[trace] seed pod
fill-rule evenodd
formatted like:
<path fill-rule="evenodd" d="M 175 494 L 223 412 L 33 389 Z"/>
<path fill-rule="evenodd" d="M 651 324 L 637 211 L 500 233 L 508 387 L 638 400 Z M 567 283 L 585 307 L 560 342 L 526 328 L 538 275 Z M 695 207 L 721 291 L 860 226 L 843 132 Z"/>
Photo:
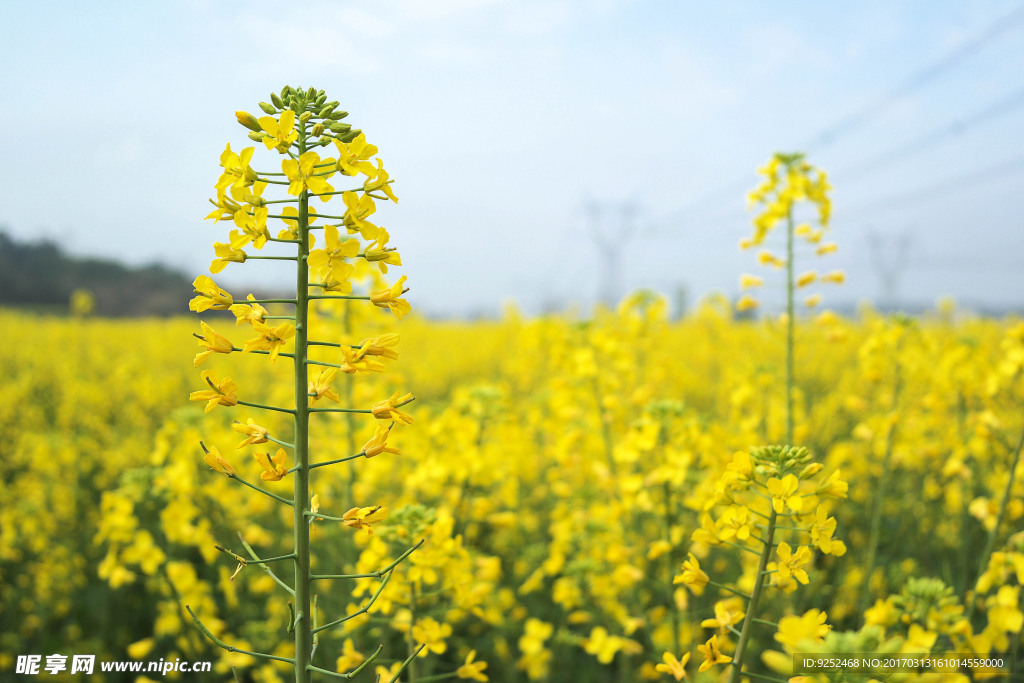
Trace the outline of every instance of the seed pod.
<path fill-rule="evenodd" d="M 276 111 L 275 107 L 270 104 L 264 102 L 260 102 L 259 107 L 266 113 L 270 115 L 276 114 L 277 109 Z"/>

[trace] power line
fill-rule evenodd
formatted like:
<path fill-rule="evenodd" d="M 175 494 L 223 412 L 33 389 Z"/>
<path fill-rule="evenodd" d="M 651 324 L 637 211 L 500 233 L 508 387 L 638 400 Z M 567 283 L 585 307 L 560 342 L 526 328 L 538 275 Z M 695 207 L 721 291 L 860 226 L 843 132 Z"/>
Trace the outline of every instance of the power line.
<path fill-rule="evenodd" d="M 1024 169 L 1024 152 L 996 164 L 959 178 L 946 180 L 939 183 L 915 190 L 857 206 L 851 210 L 843 210 L 854 215 L 881 208 L 888 208 L 910 201 L 914 202 L 932 197 L 938 194 L 946 194 L 951 190 L 959 189 L 991 180 L 1009 176 Z"/>
<path fill-rule="evenodd" d="M 848 180 L 864 174 L 869 171 L 873 171 L 917 153 L 941 141 L 947 137 L 961 134 L 970 128 L 1006 113 L 1024 104 L 1024 89 L 1020 89 L 1009 96 L 964 119 L 959 119 L 911 142 L 834 173 L 833 175 Z"/>
<path fill-rule="evenodd" d="M 936 62 L 914 75 L 869 106 L 823 130 L 811 138 L 809 142 L 798 149 L 805 150 L 834 143 L 838 138 L 858 128 L 889 107 L 899 99 L 929 82 L 978 50 L 987 42 L 1024 20 L 1024 5 L 1020 5 L 1015 11 L 995 22 L 983 31 Z M 693 214 L 710 205 L 716 204 L 725 197 L 734 197 L 748 189 L 752 181 L 748 173 L 743 178 L 722 189 L 714 191 L 675 211 L 669 218 L 670 222 L 688 214 Z"/>
<path fill-rule="evenodd" d="M 903 97 L 923 86 L 951 68 L 957 63 L 970 56 L 988 42 L 1024 19 L 1024 4 L 1007 16 L 1002 18 L 940 60 L 910 78 L 881 97 L 874 103 L 834 125 L 820 132 L 800 149 L 805 149 L 832 144 L 841 136 L 859 128 L 883 111 L 889 108 Z"/>

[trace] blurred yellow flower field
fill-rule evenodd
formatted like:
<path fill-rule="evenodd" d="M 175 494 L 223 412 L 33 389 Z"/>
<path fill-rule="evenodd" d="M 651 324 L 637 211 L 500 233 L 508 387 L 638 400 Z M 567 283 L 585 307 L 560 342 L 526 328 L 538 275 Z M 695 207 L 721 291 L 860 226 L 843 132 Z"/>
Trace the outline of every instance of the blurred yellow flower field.
<path fill-rule="evenodd" d="M 374 420 L 313 422 L 310 447 L 321 462 L 367 451 L 355 468 L 344 462 L 314 482 L 315 506 L 351 511 L 345 522 L 313 518 L 314 575 L 359 574 L 352 582 L 314 581 L 321 624 L 357 611 L 379 590 L 372 608 L 319 639 L 316 665 L 344 673 L 384 645 L 376 672 L 396 671 L 411 644 L 424 644 L 416 675 L 491 681 L 603 681 L 725 679 L 756 572 L 766 517 L 780 515 L 759 614 L 751 629 L 746 670 L 778 681 L 792 676 L 792 653 L 1021 653 L 1024 552 L 1022 484 L 1012 480 L 1024 431 L 1024 323 L 941 314 L 913 322 L 864 311 L 856 321 L 820 313 L 795 325 L 794 442 L 807 448 L 805 471 L 775 477 L 770 454 L 750 448 L 786 442 L 785 322 L 735 320 L 727 302 L 711 299 L 682 321 L 668 320 L 664 300 L 641 293 L 587 321 L 509 314 L 500 322 L 444 323 L 354 306 L 350 322 L 366 336 L 401 335 L 402 355 L 381 373 L 333 386 L 367 408 L 406 388 L 416 392 L 408 427 L 396 420 L 384 448 Z M 279 496 L 290 492 L 264 435 L 290 440 L 289 416 L 187 401 L 197 386 L 195 319 L 118 321 L 46 317 L 0 313 L 4 328 L 30 332 L 25 341 L 0 350 L 2 457 L 0 524 L 0 671 L 11 671 L 18 653 L 93 652 L 115 658 L 212 660 L 217 679 L 290 681 L 290 666 L 219 649 L 196 629 L 184 608 L 187 603 L 214 635 L 233 646 L 287 656 L 294 651 L 288 598 L 259 566 L 244 563 L 241 538 L 263 558 L 288 554 L 292 511 L 209 468 L 200 440 L 243 478 Z M 211 353 L 202 364 L 221 380 L 230 372 L 246 401 L 287 405 L 289 368 L 256 355 Z M 202 320 L 238 347 L 248 340 L 230 314 L 209 313 Z M 326 316 L 310 334 L 338 338 L 343 321 Z M 380 589 L 379 572 L 421 540 Z"/>

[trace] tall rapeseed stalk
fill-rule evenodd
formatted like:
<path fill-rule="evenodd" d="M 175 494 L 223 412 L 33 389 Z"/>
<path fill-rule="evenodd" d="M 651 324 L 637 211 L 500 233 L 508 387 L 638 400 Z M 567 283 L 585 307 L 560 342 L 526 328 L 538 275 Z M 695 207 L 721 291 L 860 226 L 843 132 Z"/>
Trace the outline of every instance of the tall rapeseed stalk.
<path fill-rule="evenodd" d="M 314 300 L 347 306 L 367 302 L 402 316 L 411 309 L 403 297 L 405 276 L 384 290 L 355 294 L 351 280 L 358 259 L 377 264 L 382 272 L 402 263 L 385 229 L 369 222 L 377 200 L 397 202 L 388 173 L 363 134 L 342 121 L 348 113 L 337 110 L 338 102 L 327 102 L 323 91 L 285 88 L 260 107 L 266 115 L 258 118 L 246 112 L 236 112 L 239 123 L 250 129 L 249 138 L 281 156 L 280 171 L 256 170 L 251 166 L 256 146 L 234 152 L 229 144 L 219 158 L 223 170 L 217 182 L 216 208 L 207 218 L 231 221 L 233 227 L 226 243 L 216 243 L 211 272 L 216 274 L 229 264 L 259 259 L 289 261 L 295 265 L 295 295 L 269 299 L 235 299 L 206 276 L 197 277 L 191 310 L 231 310 L 238 325 L 249 325 L 255 335 L 240 348 L 202 321 L 196 367 L 213 354 L 248 353 L 266 356 L 271 363 L 284 356 L 292 361 L 294 402 L 289 406 L 263 404 L 242 398 L 253 390 L 205 369 L 201 377 L 209 388 L 191 393 L 190 400 L 206 402 L 206 409 L 241 406 L 290 415 L 294 425 L 290 442 L 250 419 L 233 427 L 246 438 L 239 447 L 269 443 L 279 446 L 275 454 L 254 452 L 264 482 L 293 478 L 293 496 L 289 499 L 249 482 L 215 447 L 201 444 L 210 468 L 293 509 L 291 551 L 275 557 L 261 558 L 242 540 L 249 559 L 219 546 L 242 567 L 254 563 L 271 576 L 291 600 L 290 632 L 294 631 L 294 658 L 241 650 L 221 641 L 188 609 L 198 627 L 209 639 L 227 650 L 292 664 L 297 683 L 311 682 L 314 673 L 349 679 L 376 659 L 380 648 L 350 672 L 336 673 L 314 665 L 319 634 L 367 612 L 388 581 L 394 568 L 423 542 L 410 547 L 393 562 L 372 573 L 382 584 L 358 612 L 320 624 L 313 582 L 363 578 L 368 575 L 314 574 L 311 570 L 310 530 L 314 521 L 334 521 L 371 535 L 375 524 L 388 517 L 385 504 L 356 505 L 338 517 L 319 512 L 318 498 L 310 492 L 315 469 L 398 451 L 387 443 L 393 426 L 410 424 L 413 419 L 400 408 L 414 399 L 412 395 L 397 393 L 368 407 L 323 407 L 324 402 L 341 403 L 333 382 L 340 371 L 351 375 L 383 370 L 384 360 L 397 358 L 397 334 L 359 340 L 312 339 Z M 376 419 L 375 435 L 356 453 L 326 453 L 317 460 L 310 451 L 310 422 L 334 412 Z M 335 175 L 362 181 L 361 186 L 336 190 L 329 182 Z M 262 250 L 269 245 L 291 253 L 255 256 L 244 249 Z M 336 214 L 327 213 L 324 206 L 339 194 L 343 205 Z M 273 316 L 263 305 L 287 305 L 289 313 Z M 291 582 L 270 567 L 291 564 Z M 315 148 L 334 147 L 338 158 L 322 158 Z M 283 191 L 281 198 L 269 199 L 263 194 L 272 185 Z M 283 223 L 276 237 L 271 236 L 270 219 Z M 421 645 L 401 666 L 393 681 L 419 652 Z"/>

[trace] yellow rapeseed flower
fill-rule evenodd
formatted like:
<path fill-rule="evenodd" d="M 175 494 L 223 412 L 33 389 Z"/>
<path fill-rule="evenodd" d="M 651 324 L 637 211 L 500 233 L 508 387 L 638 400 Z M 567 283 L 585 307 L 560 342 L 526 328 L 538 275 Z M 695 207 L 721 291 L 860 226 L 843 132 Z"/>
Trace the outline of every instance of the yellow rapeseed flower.
<path fill-rule="evenodd" d="M 230 294 L 216 285 L 210 277 L 201 275 L 193 281 L 194 292 L 198 295 L 189 301 L 189 309 L 196 312 L 202 312 L 206 310 L 227 310 L 232 304 L 233 300 Z"/>
<path fill-rule="evenodd" d="M 262 140 L 268 150 L 275 149 L 283 154 L 287 152 L 290 147 L 298 138 L 298 132 L 295 128 L 295 112 L 289 109 L 281 113 L 280 120 L 267 116 L 258 118 L 258 123 L 261 129 L 268 134 Z"/>
<path fill-rule="evenodd" d="M 200 321 L 202 335 L 193 335 L 199 340 L 198 345 L 206 350 L 196 354 L 194 361 L 194 366 L 197 367 L 207 360 L 214 353 L 229 354 L 233 349 L 233 345 L 227 338 L 213 330 L 213 328 L 205 322 Z"/>
<path fill-rule="evenodd" d="M 220 454 L 216 447 L 212 447 L 208 449 L 203 443 L 200 444 L 205 452 L 204 460 L 211 469 L 229 476 L 236 476 L 236 471 L 232 465 L 225 459 Z"/>
<path fill-rule="evenodd" d="M 343 522 L 345 525 L 355 529 L 362 529 L 366 531 L 367 535 L 373 535 L 372 525 L 387 518 L 388 514 L 388 507 L 381 505 L 369 507 L 354 507 L 347 511 L 343 516 Z"/>
<path fill-rule="evenodd" d="M 321 398 L 326 398 L 337 403 L 340 402 L 340 397 L 333 389 L 331 385 L 338 372 L 338 368 L 324 368 L 313 378 L 309 380 L 309 405 L 312 406 L 315 402 Z"/>
<path fill-rule="evenodd" d="M 201 378 L 212 388 L 205 390 L 190 392 L 189 401 L 208 401 L 204 412 L 209 412 L 219 405 L 229 407 L 237 405 L 237 387 L 231 377 L 225 377 L 223 381 L 218 382 L 215 374 L 210 370 L 206 370 L 201 373 Z"/>
<path fill-rule="evenodd" d="M 268 429 L 255 423 L 250 417 L 245 424 L 235 421 L 232 425 L 233 430 L 247 436 L 236 448 L 241 448 L 247 445 L 253 445 L 267 442 L 270 433 Z"/>
<path fill-rule="evenodd" d="M 253 326 L 258 336 L 245 342 L 243 352 L 250 352 L 259 350 L 268 351 L 271 362 L 275 362 L 285 343 L 294 336 L 296 331 L 295 326 L 290 323 L 286 323 L 273 327 L 261 322 L 253 322 Z"/>
<path fill-rule="evenodd" d="M 475 662 L 476 650 L 471 650 L 467 656 L 463 664 L 455 671 L 458 678 L 469 679 L 486 683 L 489 679 L 483 672 L 487 667 L 487 662 L 483 661 Z"/>
<path fill-rule="evenodd" d="M 404 412 L 397 408 L 413 400 L 413 396 L 410 392 L 403 395 L 396 391 L 392 396 L 385 400 L 374 404 L 371 410 L 374 417 L 380 420 L 392 420 L 397 423 L 403 425 L 408 425 L 413 423 L 413 417 Z"/>
<path fill-rule="evenodd" d="M 254 457 L 264 470 L 261 474 L 262 481 L 280 481 L 287 473 L 287 454 L 284 448 L 280 448 L 272 458 L 266 453 L 254 452 Z"/>
<path fill-rule="evenodd" d="M 663 663 L 660 663 L 655 666 L 656 671 L 672 675 L 678 681 L 683 680 L 686 676 L 685 667 L 691 657 L 689 652 L 683 654 L 679 660 L 672 653 L 663 652 Z"/>
<path fill-rule="evenodd" d="M 698 672 L 706 671 L 716 664 L 732 662 L 732 658 L 722 653 L 719 648 L 718 635 L 716 634 L 711 637 L 704 645 L 698 645 L 698 650 L 704 655 L 704 661 L 699 667 Z"/>
<path fill-rule="evenodd" d="M 307 190 L 315 194 L 323 194 L 323 201 L 329 201 L 334 188 L 327 183 L 325 175 L 320 175 L 316 167 L 320 162 L 320 156 L 315 152 L 309 151 L 304 153 L 297 159 L 282 159 L 282 170 L 290 182 L 287 193 L 296 196 L 300 195 L 302 191 Z M 329 159 L 324 161 L 333 161 Z"/>
<path fill-rule="evenodd" d="M 408 289 L 403 289 L 407 276 L 403 276 L 393 285 L 387 289 L 375 291 L 370 293 L 370 299 L 373 304 L 379 307 L 390 309 L 394 315 L 400 319 L 411 311 L 411 307 L 405 299 L 399 298 Z"/>

